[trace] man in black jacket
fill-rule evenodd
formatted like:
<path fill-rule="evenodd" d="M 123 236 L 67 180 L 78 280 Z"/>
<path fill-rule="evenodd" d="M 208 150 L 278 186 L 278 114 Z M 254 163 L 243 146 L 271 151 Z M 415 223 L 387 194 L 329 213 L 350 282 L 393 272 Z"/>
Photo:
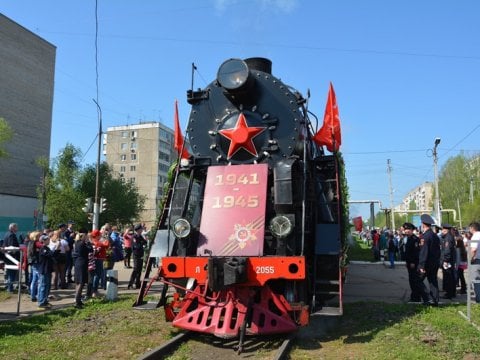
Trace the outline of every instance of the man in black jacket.
<path fill-rule="evenodd" d="M 409 280 L 409 284 L 411 289 L 410 302 L 421 302 L 422 286 L 422 282 L 423 278 L 419 275 L 418 270 L 419 259 L 420 245 L 420 239 L 412 232 L 415 228 L 414 224 L 408 223 L 403 224 L 404 232 L 406 237 L 405 252 L 405 257 L 406 265 L 408 272 Z"/>
<path fill-rule="evenodd" d="M 443 282 L 444 286 L 445 294 L 442 298 L 449 299 L 453 299 L 456 295 L 455 271 L 456 251 L 456 245 L 455 240 L 451 231 L 452 227 L 450 224 L 443 223 L 441 233 L 442 233 L 441 242 L 441 260 L 440 264 L 442 268 L 443 276 Z"/>
<path fill-rule="evenodd" d="M 424 305 L 430 304 L 434 306 L 438 306 L 439 298 L 438 280 L 437 276 L 440 258 L 440 240 L 436 234 L 432 231 L 431 227 L 434 222 L 431 216 L 427 214 L 422 214 L 421 218 L 423 234 L 422 237 L 423 245 L 421 245 L 419 256 L 419 273 L 428 279 L 430 291 L 428 293 L 424 283 L 422 281 L 422 297 Z"/>
<path fill-rule="evenodd" d="M 143 262 L 144 250 L 147 243 L 145 239 L 142 235 L 143 228 L 141 224 L 137 224 L 134 229 L 135 233 L 133 239 L 132 247 L 133 259 L 133 269 L 128 286 L 128 289 L 130 289 L 134 283 L 137 289 L 141 287 L 140 278 L 143 266 Z"/>

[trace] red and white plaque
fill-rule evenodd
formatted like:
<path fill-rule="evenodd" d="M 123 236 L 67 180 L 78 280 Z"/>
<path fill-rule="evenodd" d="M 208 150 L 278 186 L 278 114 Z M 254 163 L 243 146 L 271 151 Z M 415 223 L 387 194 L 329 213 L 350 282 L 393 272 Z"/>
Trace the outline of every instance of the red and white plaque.
<path fill-rule="evenodd" d="M 204 200 L 200 230 L 200 236 L 197 256 L 263 256 L 266 198 L 266 194 L 268 175 L 268 164 L 256 164 L 254 165 L 213 166 L 208 169 L 207 180 L 204 196 Z"/>

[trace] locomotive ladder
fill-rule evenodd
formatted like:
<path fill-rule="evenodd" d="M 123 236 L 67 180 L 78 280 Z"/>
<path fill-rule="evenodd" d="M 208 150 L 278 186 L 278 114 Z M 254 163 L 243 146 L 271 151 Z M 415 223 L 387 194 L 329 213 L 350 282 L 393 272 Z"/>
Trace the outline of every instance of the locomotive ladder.
<path fill-rule="evenodd" d="M 334 195 L 332 200 L 318 201 L 318 206 L 322 206 L 330 208 L 331 213 L 334 214 L 333 221 L 328 221 L 316 224 L 316 239 L 313 272 L 313 290 L 312 315 L 338 316 L 343 314 L 343 278 L 342 269 L 340 265 L 342 248 L 340 239 L 341 233 L 341 224 L 342 218 L 340 212 L 340 206 L 341 196 L 339 186 L 338 169 L 335 156 L 333 155 L 319 158 L 315 160 L 318 171 L 327 176 L 320 180 L 322 189 L 330 189 Z"/>
<path fill-rule="evenodd" d="M 133 306 L 140 309 L 149 309 L 156 308 L 162 305 L 162 301 L 165 299 L 168 288 L 167 285 L 163 285 L 162 292 L 161 296 L 158 302 L 154 304 L 144 303 L 144 298 L 148 292 L 154 282 L 158 280 L 159 272 L 150 279 L 150 274 L 156 257 L 151 257 L 150 253 L 147 260 L 145 272 L 137 298 Z M 166 223 L 168 220 L 168 216 L 172 199 L 173 191 L 172 186 L 169 186 L 166 201 L 160 216 L 157 229 L 161 229 L 166 227 Z M 153 240 L 150 247 L 150 252 L 153 246 Z"/>

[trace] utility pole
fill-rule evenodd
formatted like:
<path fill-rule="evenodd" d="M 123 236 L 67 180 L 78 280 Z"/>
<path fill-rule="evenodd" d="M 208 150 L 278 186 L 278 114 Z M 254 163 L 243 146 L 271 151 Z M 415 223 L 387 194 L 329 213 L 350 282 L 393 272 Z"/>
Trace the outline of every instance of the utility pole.
<path fill-rule="evenodd" d="M 438 178 L 438 173 L 437 162 L 438 164 L 437 147 L 442 139 L 437 137 L 435 139 L 433 151 L 434 166 L 434 170 L 435 192 L 435 207 L 436 215 L 437 219 L 436 220 L 438 225 L 441 225 L 442 220 L 441 218 L 440 201 L 439 197 Z"/>
<path fill-rule="evenodd" d="M 99 229 L 100 200 L 99 194 L 100 174 L 100 158 L 101 152 L 102 130 L 102 114 L 101 109 L 97 101 L 94 99 L 92 100 L 96 103 L 99 120 L 98 141 L 98 147 L 96 169 L 95 195 L 93 207 L 93 213 L 92 230 Z"/>
<path fill-rule="evenodd" d="M 392 184 L 391 173 L 392 169 L 391 167 L 391 163 L 390 159 L 387 159 L 387 170 L 389 177 L 389 187 L 390 197 L 391 215 L 391 219 L 392 229 L 394 232 L 395 228 L 394 209 L 394 204 L 393 193 Z"/>

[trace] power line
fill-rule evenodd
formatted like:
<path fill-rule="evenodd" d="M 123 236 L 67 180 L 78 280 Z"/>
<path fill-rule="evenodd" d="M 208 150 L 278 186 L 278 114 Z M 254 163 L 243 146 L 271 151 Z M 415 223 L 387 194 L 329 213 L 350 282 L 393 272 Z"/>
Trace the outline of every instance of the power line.
<path fill-rule="evenodd" d="M 477 126 L 473 128 L 470 132 L 459 141 L 451 148 L 445 153 L 442 155 L 444 156 L 454 149 L 455 149 L 456 145 L 457 146 L 465 140 L 479 128 L 480 128 L 480 124 L 477 125 Z"/>

